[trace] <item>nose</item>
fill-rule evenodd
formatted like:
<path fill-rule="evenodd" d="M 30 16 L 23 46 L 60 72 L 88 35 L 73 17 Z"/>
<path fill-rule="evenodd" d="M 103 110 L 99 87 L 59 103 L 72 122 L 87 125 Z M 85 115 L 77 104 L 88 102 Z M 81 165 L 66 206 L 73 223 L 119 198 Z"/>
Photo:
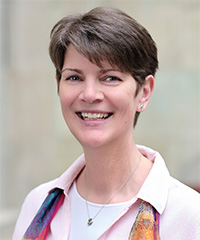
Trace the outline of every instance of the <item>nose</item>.
<path fill-rule="evenodd" d="M 102 101 L 104 97 L 104 95 L 100 88 L 100 87 L 97 82 L 96 82 L 92 79 L 88 80 L 85 80 L 84 85 L 83 83 L 83 88 L 79 96 L 82 101 L 89 103 L 94 103 Z"/>

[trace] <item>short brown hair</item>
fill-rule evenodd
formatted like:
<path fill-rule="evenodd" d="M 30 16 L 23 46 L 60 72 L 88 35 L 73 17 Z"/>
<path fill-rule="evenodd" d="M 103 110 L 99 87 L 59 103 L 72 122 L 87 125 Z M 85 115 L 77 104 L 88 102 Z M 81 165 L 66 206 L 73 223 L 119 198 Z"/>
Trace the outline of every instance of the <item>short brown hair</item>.
<path fill-rule="evenodd" d="M 135 20 L 123 12 L 115 8 L 97 7 L 85 14 L 72 15 L 62 18 L 53 28 L 51 32 L 51 39 L 49 49 L 50 56 L 56 68 L 56 75 L 59 81 L 61 77 L 61 72 L 63 65 L 65 52 L 67 49 L 70 43 L 74 46 L 79 53 L 83 55 L 92 62 L 100 66 L 102 61 L 105 60 L 109 62 L 111 66 L 115 66 L 122 71 L 129 73 L 133 76 L 137 83 L 138 89 L 137 87 L 136 95 L 139 91 L 140 87 L 144 84 L 146 76 L 151 74 L 154 76 L 158 67 L 157 50 L 155 43 L 146 29 Z M 135 125 L 139 114 L 139 113 L 136 113 L 135 120 Z"/>

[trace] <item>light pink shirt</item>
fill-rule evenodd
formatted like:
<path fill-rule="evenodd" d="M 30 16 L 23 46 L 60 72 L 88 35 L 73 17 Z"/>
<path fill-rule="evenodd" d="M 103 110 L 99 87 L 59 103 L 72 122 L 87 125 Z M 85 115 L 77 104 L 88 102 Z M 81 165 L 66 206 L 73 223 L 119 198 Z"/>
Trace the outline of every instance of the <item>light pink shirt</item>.
<path fill-rule="evenodd" d="M 136 197 L 119 215 L 102 235 L 97 239 L 100 240 L 106 239 L 111 240 L 127 240 L 132 226 L 139 209 L 139 203 L 140 199 L 147 201 L 160 213 L 160 235 L 162 240 L 200 240 L 200 194 L 170 176 L 163 159 L 158 152 L 143 146 L 138 146 L 141 153 L 154 163 L 152 168 L 144 183 Z M 57 179 L 41 185 L 30 192 L 26 198 L 22 207 L 15 229 L 12 240 L 21 240 L 25 232 L 38 210 L 50 190 L 56 187 L 64 189 L 65 196 L 66 196 L 64 201 L 51 223 L 50 230 L 47 240 L 68 240 L 70 221 L 70 204 L 68 194 L 71 185 L 85 164 L 84 154 L 78 158 L 66 172 Z"/>

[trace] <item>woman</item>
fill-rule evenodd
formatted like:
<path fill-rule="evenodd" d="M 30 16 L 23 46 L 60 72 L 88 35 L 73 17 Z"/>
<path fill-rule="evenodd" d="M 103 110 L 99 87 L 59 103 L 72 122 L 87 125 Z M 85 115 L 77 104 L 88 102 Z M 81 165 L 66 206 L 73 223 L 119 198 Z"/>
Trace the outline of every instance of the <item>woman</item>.
<path fill-rule="evenodd" d="M 157 51 L 155 44 L 148 32 L 136 21 L 121 11 L 109 8 L 96 8 L 83 15 L 68 16 L 60 20 L 54 27 L 51 34 L 50 51 L 51 58 L 56 68 L 56 77 L 63 116 L 70 130 L 83 147 L 84 152 L 60 178 L 44 184 L 33 190 L 26 198 L 16 225 L 13 240 L 24 239 L 68 239 L 72 240 L 81 239 L 116 239 L 148 239 L 177 240 L 200 239 L 200 221 L 199 194 L 171 177 L 159 153 L 143 146 L 137 146 L 134 141 L 133 128 L 136 124 L 139 114 L 146 109 L 154 87 L 154 77 L 158 66 Z"/>

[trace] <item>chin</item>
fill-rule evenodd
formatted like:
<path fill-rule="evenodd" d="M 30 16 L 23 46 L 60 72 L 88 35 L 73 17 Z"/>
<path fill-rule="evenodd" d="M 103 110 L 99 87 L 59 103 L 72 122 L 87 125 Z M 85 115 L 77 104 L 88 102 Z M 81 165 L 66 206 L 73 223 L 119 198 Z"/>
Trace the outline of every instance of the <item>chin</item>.
<path fill-rule="evenodd" d="M 84 148 L 96 148 L 101 147 L 107 145 L 109 141 L 107 140 L 109 139 L 104 139 L 106 138 L 101 136 L 97 135 L 99 136 L 94 136 L 94 134 L 87 134 L 87 136 L 81 137 L 77 137 L 76 135 L 76 138 L 82 146 Z"/>

